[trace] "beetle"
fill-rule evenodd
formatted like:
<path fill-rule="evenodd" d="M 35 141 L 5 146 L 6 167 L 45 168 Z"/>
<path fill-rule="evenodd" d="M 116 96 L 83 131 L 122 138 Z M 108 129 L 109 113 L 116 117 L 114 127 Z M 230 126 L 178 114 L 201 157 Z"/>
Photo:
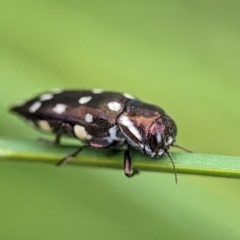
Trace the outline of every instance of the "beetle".
<path fill-rule="evenodd" d="M 86 147 L 100 148 L 105 148 L 122 146 L 126 146 L 124 153 L 124 172 L 127 177 L 133 177 L 139 170 L 132 169 L 130 152 L 132 148 L 139 150 L 144 154 L 153 157 L 160 157 L 165 154 L 169 157 L 172 163 L 175 175 L 176 182 L 177 178 L 174 162 L 168 150 L 172 146 L 188 151 L 187 149 L 175 144 L 177 132 L 177 126 L 171 117 L 167 115 L 163 109 L 157 106 L 143 102 L 126 93 L 103 91 L 99 89 L 87 90 L 55 90 L 57 89 L 41 94 L 27 101 L 17 104 L 10 109 L 10 111 L 23 117 L 26 121 L 31 121 L 38 129 L 55 134 L 55 143 L 60 145 L 60 140 L 62 136 L 72 137 L 81 140 L 84 144 L 70 154 L 61 159 L 57 164 L 57 167 L 65 163 L 82 151 Z"/>

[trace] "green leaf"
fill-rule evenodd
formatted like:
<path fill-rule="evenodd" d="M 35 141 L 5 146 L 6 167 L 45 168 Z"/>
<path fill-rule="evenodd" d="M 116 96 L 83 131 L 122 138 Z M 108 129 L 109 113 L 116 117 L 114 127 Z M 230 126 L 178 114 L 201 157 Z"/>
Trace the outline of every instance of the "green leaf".
<path fill-rule="evenodd" d="M 226 156 L 213 155 L 194 153 L 171 153 L 176 166 L 177 173 L 224 177 L 233 178 L 240 178 L 240 157 Z M 54 146 L 50 144 L 39 143 L 32 141 L 24 141 L 0 139 L 0 160 L 7 160 L 22 161 L 35 162 L 56 163 L 64 156 L 76 150 L 77 146 L 68 146 L 64 145 L 60 146 Z M 68 163 L 83 166 L 100 167 L 104 168 L 121 169 L 123 168 L 123 150 L 113 150 L 109 149 L 105 150 L 100 150 L 90 148 L 92 149 L 84 149 L 77 157 L 73 159 Z M 142 171 L 167 172 L 173 172 L 173 167 L 170 160 L 165 156 L 160 159 L 153 159 L 143 155 L 134 151 L 132 154 L 133 162 L 133 168 L 139 169 Z"/>

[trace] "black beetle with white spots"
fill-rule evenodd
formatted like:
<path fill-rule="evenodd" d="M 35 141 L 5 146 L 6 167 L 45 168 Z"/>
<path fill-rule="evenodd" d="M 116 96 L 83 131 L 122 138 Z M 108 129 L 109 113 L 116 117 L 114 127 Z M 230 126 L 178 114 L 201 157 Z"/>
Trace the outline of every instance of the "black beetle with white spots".
<path fill-rule="evenodd" d="M 19 103 L 12 107 L 11 111 L 25 118 L 28 122 L 30 121 L 38 128 L 43 131 L 52 133 L 56 136 L 55 143 L 60 145 L 60 137 L 65 136 L 76 138 L 82 141 L 84 145 L 80 147 L 74 152 L 66 156 L 57 163 L 58 167 L 75 156 L 86 147 L 101 148 L 106 148 L 126 145 L 126 149 L 124 153 L 124 172 L 127 177 L 131 177 L 139 171 L 131 169 L 131 163 L 130 150 L 134 148 L 151 157 L 160 157 L 165 154 L 171 159 L 173 166 L 176 180 L 177 180 L 175 167 L 169 151 L 170 146 L 177 147 L 187 151 L 186 149 L 174 143 L 176 138 L 177 130 L 175 122 L 167 115 L 163 109 L 157 106 L 139 101 L 129 94 L 125 93 L 109 92 L 104 92 L 99 89 L 76 91 L 78 90 L 62 90 L 56 89 L 38 96 L 25 102 Z"/>

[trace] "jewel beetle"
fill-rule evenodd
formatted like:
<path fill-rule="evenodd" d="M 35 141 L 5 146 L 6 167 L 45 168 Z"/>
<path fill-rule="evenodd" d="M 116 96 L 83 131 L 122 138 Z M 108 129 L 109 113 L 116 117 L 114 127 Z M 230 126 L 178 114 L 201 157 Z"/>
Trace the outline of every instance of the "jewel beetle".
<path fill-rule="evenodd" d="M 111 92 L 97 89 L 91 90 L 54 90 L 44 93 L 24 102 L 17 104 L 10 109 L 10 111 L 19 115 L 27 120 L 32 122 L 37 128 L 46 132 L 50 132 L 56 136 L 55 143 L 60 145 L 60 140 L 62 136 L 74 137 L 80 140 L 85 144 L 70 154 L 61 159 L 57 164 L 59 166 L 65 163 L 82 151 L 85 147 L 102 148 L 106 148 L 126 145 L 126 149 L 124 152 L 124 172 L 127 177 L 133 177 L 138 171 L 131 168 L 131 161 L 130 152 L 132 148 L 139 150 L 143 153 L 151 157 L 160 157 L 165 154 L 170 158 L 175 172 L 175 180 L 177 181 L 175 166 L 170 154 L 168 150 L 171 146 L 180 148 L 186 151 L 189 151 L 175 143 L 177 132 L 177 126 L 171 117 L 167 115 L 163 109 L 157 106 L 143 102 L 126 93 Z"/>

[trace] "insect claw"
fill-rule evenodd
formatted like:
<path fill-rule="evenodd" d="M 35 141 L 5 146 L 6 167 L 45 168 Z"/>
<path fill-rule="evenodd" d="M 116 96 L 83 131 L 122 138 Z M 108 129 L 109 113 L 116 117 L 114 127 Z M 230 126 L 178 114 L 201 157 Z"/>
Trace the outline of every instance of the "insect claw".
<path fill-rule="evenodd" d="M 137 169 L 132 169 L 131 173 L 130 174 L 126 174 L 125 172 L 125 175 L 126 177 L 130 178 L 140 173 L 141 172 Z"/>

